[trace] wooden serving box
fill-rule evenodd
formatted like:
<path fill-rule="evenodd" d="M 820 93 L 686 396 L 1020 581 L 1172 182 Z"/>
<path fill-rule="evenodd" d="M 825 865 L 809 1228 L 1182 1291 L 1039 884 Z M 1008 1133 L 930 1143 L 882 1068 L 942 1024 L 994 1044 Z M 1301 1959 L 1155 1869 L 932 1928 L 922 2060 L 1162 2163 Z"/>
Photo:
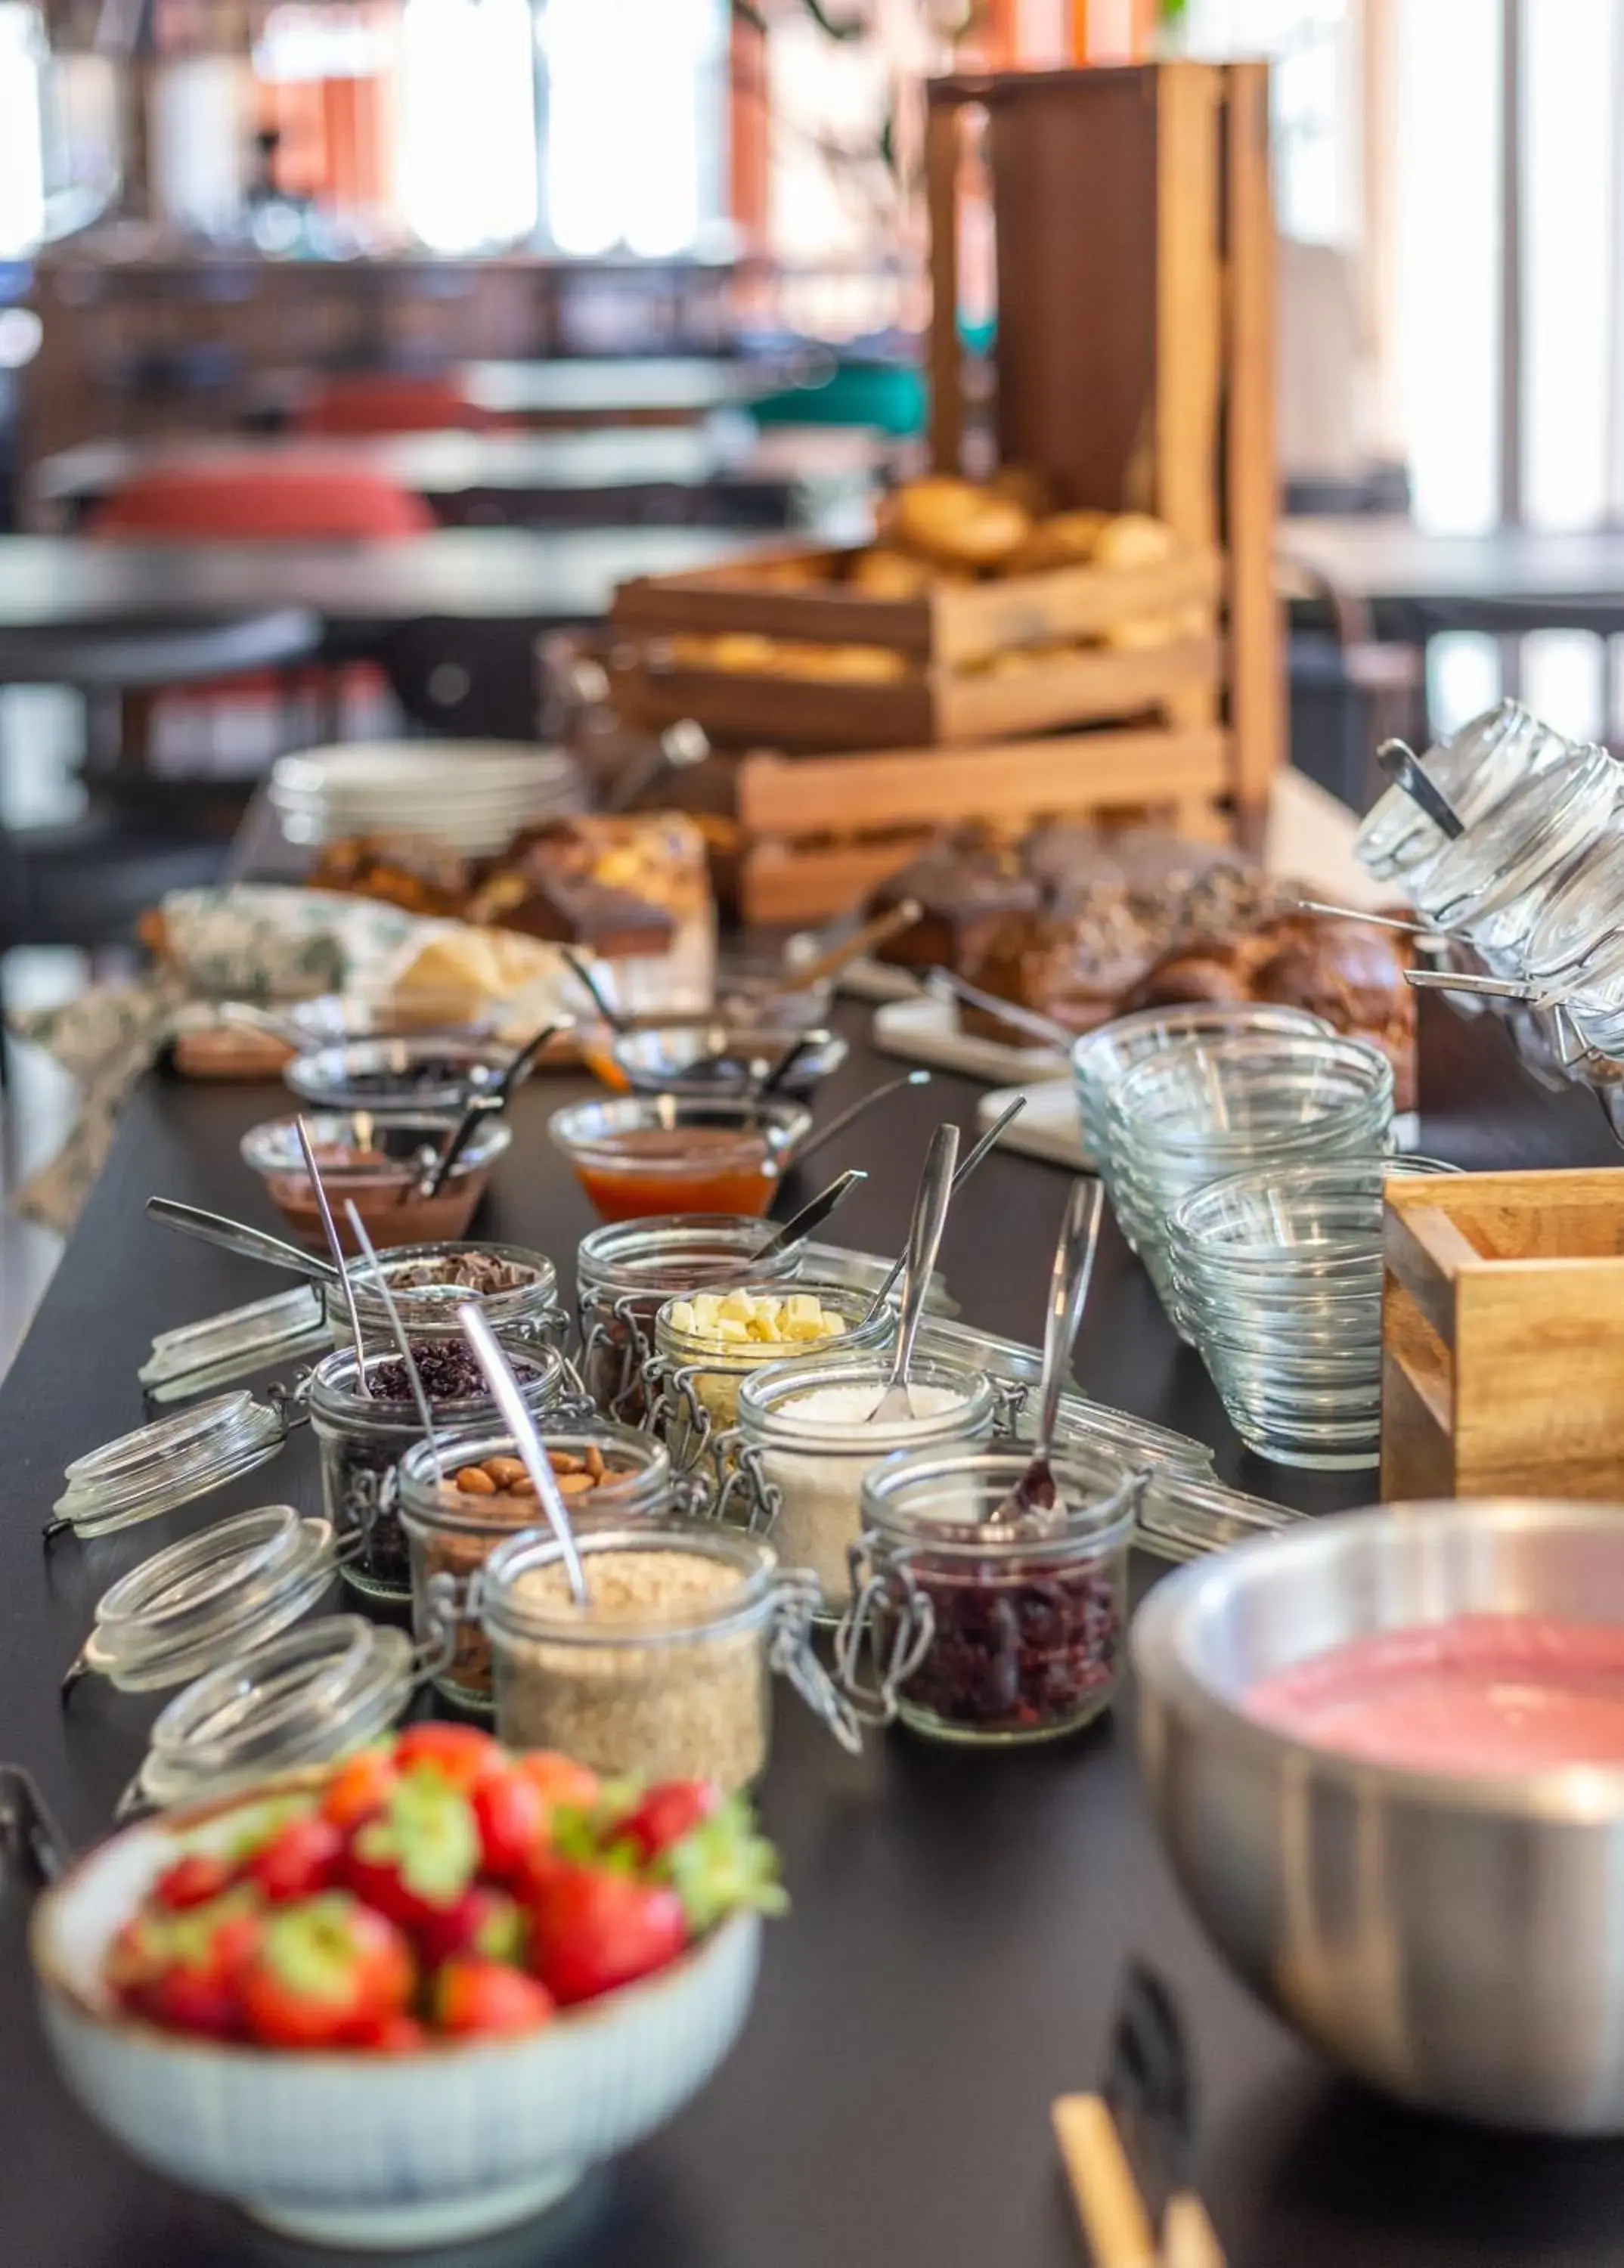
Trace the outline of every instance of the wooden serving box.
<path fill-rule="evenodd" d="M 1384 1499 L 1511 1493 L 1624 1503 L 1624 1173 L 1615 1169 L 1499 1173 L 1391 1180 L 1385 1191 L 1381 1492 Z"/>

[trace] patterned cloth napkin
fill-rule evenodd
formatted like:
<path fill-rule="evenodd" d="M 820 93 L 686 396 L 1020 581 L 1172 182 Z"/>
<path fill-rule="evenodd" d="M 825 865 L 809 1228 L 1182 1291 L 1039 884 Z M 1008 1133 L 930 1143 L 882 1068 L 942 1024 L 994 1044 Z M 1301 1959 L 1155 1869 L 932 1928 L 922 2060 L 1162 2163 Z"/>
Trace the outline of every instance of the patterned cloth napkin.
<path fill-rule="evenodd" d="M 239 886 L 172 893 L 162 902 L 167 956 L 154 970 L 127 982 L 98 985 L 57 1008 L 12 1011 L 7 1020 L 15 1035 L 44 1049 L 81 1086 L 80 1114 L 58 1154 L 22 1185 L 12 1200 L 18 1213 L 64 1235 L 72 1226 L 104 1161 L 120 1111 L 133 1085 L 180 1032 L 210 1017 L 212 1004 L 226 998 L 265 1004 L 308 998 L 336 990 L 382 989 L 432 925 L 390 906 L 293 887 Z"/>

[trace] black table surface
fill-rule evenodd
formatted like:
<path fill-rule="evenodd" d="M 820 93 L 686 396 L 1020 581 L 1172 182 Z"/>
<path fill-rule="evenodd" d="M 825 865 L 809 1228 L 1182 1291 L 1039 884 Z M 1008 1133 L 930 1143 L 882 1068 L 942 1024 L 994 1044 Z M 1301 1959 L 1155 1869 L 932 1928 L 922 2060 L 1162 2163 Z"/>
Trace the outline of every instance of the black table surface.
<path fill-rule="evenodd" d="M 616 584 L 632 576 L 675 572 L 714 564 L 747 549 L 736 529 L 648 528 L 548 532 L 508 528 L 442 528 L 385 542 L 112 542 L 70 535 L 0 537 L 0 630 L 55 629 L 92 622 L 104 630 L 209 621 L 285 606 L 306 607 L 342 630 L 356 634 L 435 616 L 542 626 L 594 621 L 603 616 Z"/>
<path fill-rule="evenodd" d="M 1203 2087 L 1200 2179 L 1234 2268 L 1564 2268 L 1624 2263 L 1624 2151 L 1479 2135 L 1399 2111 L 1336 2076 L 1257 2007 L 1207 1948 L 1156 1851 L 1133 1775 L 1130 1702 L 1084 1737 L 1043 1750 L 978 1756 L 891 1734 L 849 1759 L 782 1693 L 763 1809 L 783 1849 L 794 1911 L 771 1930 L 757 2000 L 737 2051 L 672 2126 L 594 2178 L 550 2220 L 442 2257 L 484 2268 L 1073 2268 L 1082 2257 L 1047 2124 L 1051 2097 L 1092 2083 L 1126 1958 L 1146 1954 L 1172 1979 L 1187 2015 Z M 158 1229 L 142 1210 L 154 1190 L 269 1220 L 235 1145 L 245 1127 L 281 1107 L 277 1087 L 207 1088 L 151 1079 L 135 1096 L 105 1172 L 1 1395 L 0 1749 L 33 1770 L 71 1835 L 95 1835 L 140 1756 L 151 1709 L 90 1682 L 63 1711 L 55 1690 L 106 1584 L 187 1526 L 274 1496 L 314 1507 L 317 1486 L 309 1434 L 295 1435 L 276 1465 L 163 1523 L 43 1556 L 39 1532 L 66 1462 L 141 1418 L 135 1373 L 153 1333 L 268 1291 L 266 1272 Z M 60 2088 L 36 2035 L 22 1945 L 23 1892 L 0 1889 L 0 2260 L 34 2268 L 264 2268 L 314 2257 L 145 2173 L 100 2137 Z M 1077 1364 L 1096 1395 L 1222 1443 L 1221 1466 L 1248 1486 L 1321 1508 L 1368 1495 L 1368 1479 L 1292 1477 L 1239 1455 L 1192 1354 L 1176 1346 L 1139 1269 L 1109 1229 Z M 1054 1167 L 998 1154 L 949 1227 L 943 1263 L 969 1319 L 1030 1337 L 1067 1183 Z M 1487 1034 L 1430 1015 L 1428 1140 L 1493 1163 L 1492 1123 L 1550 1125 L 1555 1151 L 1593 1137 L 1581 1101 L 1545 1111 Z M 978 1089 L 949 1078 L 904 1095 L 820 1157 L 817 1176 L 854 1162 L 872 1170 L 839 1222 L 843 1241 L 891 1249 L 930 1127 L 946 1113 L 971 1125 Z M 580 1085 L 565 1077 L 531 1085 L 481 1229 L 569 1256 L 591 1217 L 544 1134 L 546 1112 Z M 844 1006 L 838 1018 L 858 1041 L 830 1107 L 877 1076 L 861 1010 Z"/>

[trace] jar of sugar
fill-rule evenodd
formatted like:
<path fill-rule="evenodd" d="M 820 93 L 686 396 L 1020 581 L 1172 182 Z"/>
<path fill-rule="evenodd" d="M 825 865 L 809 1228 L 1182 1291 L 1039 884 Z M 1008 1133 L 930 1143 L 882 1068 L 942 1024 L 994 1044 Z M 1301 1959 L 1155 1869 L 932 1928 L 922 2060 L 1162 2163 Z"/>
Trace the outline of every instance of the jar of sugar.
<path fill-rule="evenodd" d="M 820 1620 L 837 1621 L 850 1595 L 849 1553 L 861 1533 L 860 1506 L 863 1479 L 874 1465 L 894 1451 L 984 1441 L 992 1434 L 995 1395 L 985 1375 L 963 1366 L 916 1362 L 909 1378 L 912 1417 L 875 1424 L 873 1416 L 890 1384 L 890 1359 L 884 1353 L 844 1359 L 778 1363 L 749 1373 L 739 1387 L 737 1433 L 727 1441 L 735 1463 L 718 1510 L 769 1534 L 784 1565 L 815 1572 L 821 1592 Z"/>

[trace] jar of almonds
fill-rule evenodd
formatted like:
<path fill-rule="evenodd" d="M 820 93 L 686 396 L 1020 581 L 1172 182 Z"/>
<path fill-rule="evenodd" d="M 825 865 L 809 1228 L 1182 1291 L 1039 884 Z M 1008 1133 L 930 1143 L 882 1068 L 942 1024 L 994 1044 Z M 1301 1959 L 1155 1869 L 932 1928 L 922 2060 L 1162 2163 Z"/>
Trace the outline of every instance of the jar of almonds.
<path fill-rule="evenodd" d="M 494 1431 L 460 1437 L 454 1443 L 419 1441 L 399 1466 L 398 1507 L 409 1545 L 415 1633 L 420 1645 L 447 1658 L 432 1679 L 440 1692 L 464 1707 L 488 1712 L 491 1706 L 491 1646 L 470 1601 L 470 1580 L 497 1546 L 519 1530 L 544 1524 L 535 1488 L 508 1433 Z M 574 1522 L 606 1514 L 616 1520 L 653 1518 L 669 1513 L 683 1498 L 665 1447 L 646 1433 L 607 1425 L 585 1432 L 543 1433 L 543 1446 Z"/>
<path fill-rule="evenodd" d="M 668 1300 L 658 1309 L 654 1329 L 655 1359 L 648 1375 L 658 1391 L 649 1423 L 665 1440 L 679 1469 L 694 1466 L 712 1435 L 729 1431 L 736 1424 L 740 1386 L 749 1373 L 765 1365 L 877 1345 L 890 1339 L 896 1319 L 889 1307 L 869 1322 L 870 1300 L 845 1287 L 825 1284 L 761 1282 L 734 1288 L 713 1287 Z"/>

